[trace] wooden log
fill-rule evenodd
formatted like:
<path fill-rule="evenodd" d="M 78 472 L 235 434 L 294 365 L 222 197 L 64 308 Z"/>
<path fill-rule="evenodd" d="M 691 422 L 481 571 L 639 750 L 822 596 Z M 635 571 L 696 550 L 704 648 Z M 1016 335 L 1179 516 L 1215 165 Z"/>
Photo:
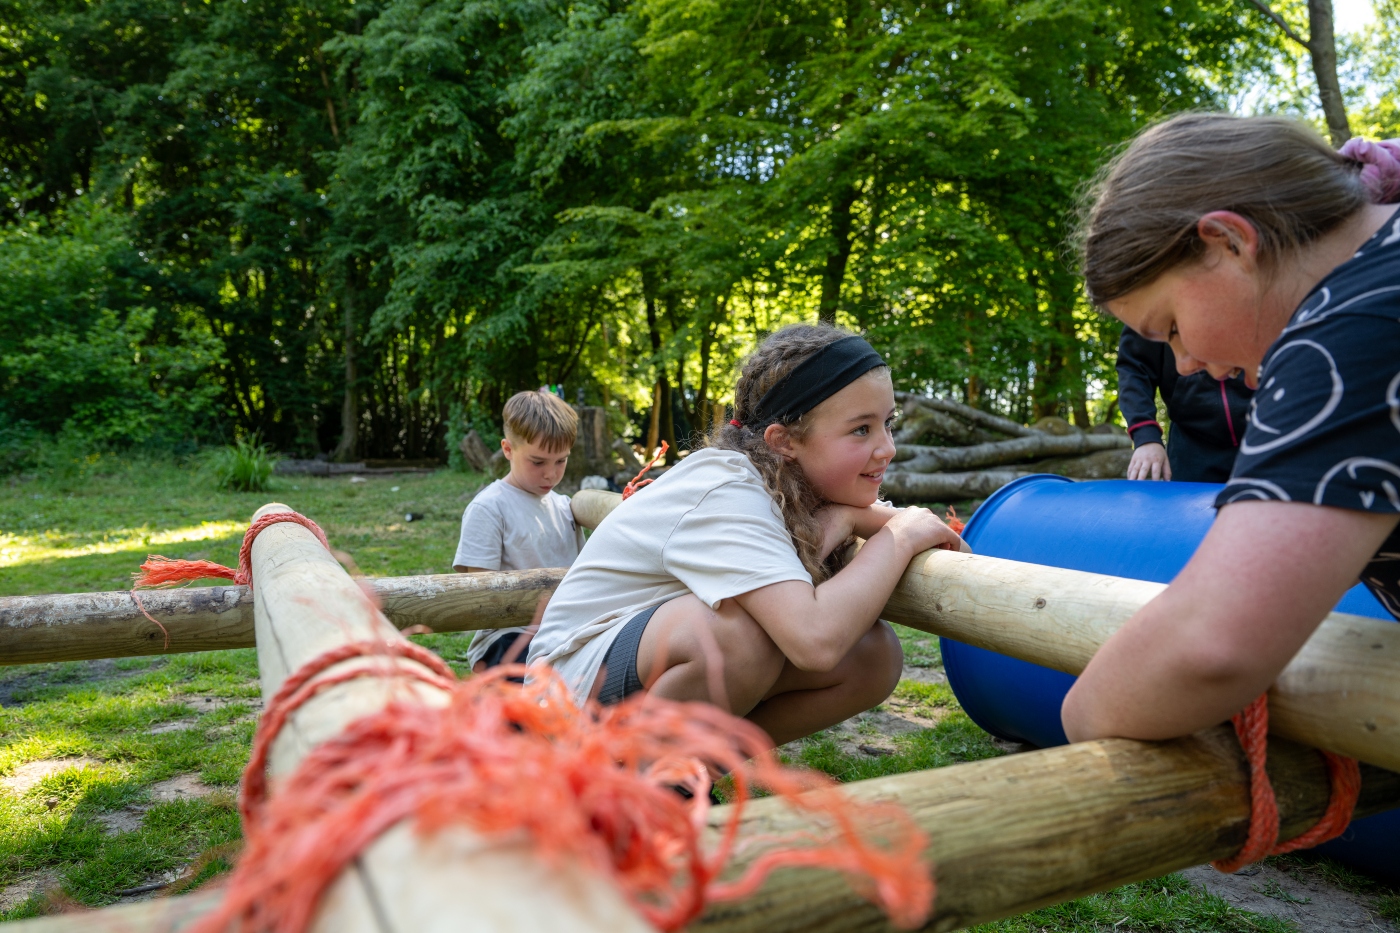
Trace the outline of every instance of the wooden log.
<path fill-rule="evenodd" d="M 0 665 L 139 656 L 250 647 L 254 645 L 253 600 L 245 586 L 219 586 L 139 591 L 140 602 L 169 632 L 169 648 L 159 627 L 144 617 L 128 591 L 0 598 Z M 432 575 L 395 578 L 368 578 L 363 581 L 381 603 L 388 618 L 399 629 L 422 624 L 439 633 L 530 625 L 540 598 L 552 592 L 563 577 L 563 568 L 531 571 Z"/>
<path fill-rule="evenodd" d="M 1166 587 L 1160 584 L 947 551 L 928 551 L 913 559 L 881 616 L 888 620 L 1077 675 L 1097 650 L 1131 616 Z M 1271 732 L 1284 738 L 1347 755 L 1387 769 L 1400 770 L 1400 626 L 1390 621 L 1332 612 L 1284 670 L 1269 691 Z"/>
<path fill-rule="evenodd" d="M 920 406 L 912 400 L 904 404 L 904 416 L 893 436 L 897 444 L 920 443 L 935 439 L 943 444 L 966 445 L 993 442 L 1006 439 L 1005 435 L 975 426 L 942 412 Z"/>
<path fill-rule="evenodd" d="M 881 488 L 881 493 L 893 502 L 944 502 L 985 497 L 1018 477 L 1030 474 L 1014 469 L 993 470 L 953 473 L 923 473 L 892 471 L 886 473 Z"/>
<path fill-rule="evenodd" d="M 860 800 L 897 800 L 929 834 L 938 894 L 930 930 L 952 930 L 1005 917 L 1231 855 L 1241 847 L 1248 827 L 1247 769 L 1232 730 L 1222 727 L 1171 742 L 1098 741 L 848 784 L 845 791 Z M 710 933 L 860 933 L 890 929 L 879 911 L 828 872 L 789 868 L 775 873 L 751 899 L 714 905 L 689 930 Z M 95 933 L 122 930 L 174 933 L 217 903 L 217 890 L 95 912 L 14 923 L 14 933 Z M 1278 801 L 1284 838 L 1295 835 L 1315 822 L 1327 803 L 1329 788 L 1320 755 L 1276 738 L 1270 742 L 1268 767 Z M 781 834 L 813 828 L 777 799 L 751 801 L 742 821 L 745 835 Z M 1364 766 L 1358 817 L 1400 805 L 1400 775 Z M 727 817 L 728 807 L 711 812 L 712 831 Z M 737 872 L 756 852 L 741 853 L 733 869 Z M 456 929 L 490 927 L 461 918 Z"/>
<path fill-rule="evenodd" d="M 526 839 L 496 844 L 460 828 L 420 838 L 405 821 L 393 827 L 368 846 L 327 890 L 312 929 L 329 933 L 378 933 L 385 929 L 422 931 L 460 929 L 467 924 L 502 930 L 648 930 L 613 885 L 569 865 L 549 865 L 534 855 Z M 344 644 L 368 639 L 401 640 L 397 630 L 374 609 L 358 586 L 308 530 L 289 522 L 266 527 L 253 544 L 252 561 L 258 657 L 264 700 L 272 698 L 288 675 L 325 652 Z M 377 672 L 324 690 L 293 713 L 272 746 L 268 764 L 272 792 L 313 747 L 339 734 L 347 725 L 397 699 L 413 698 L 429 706 L 445 705 L 447 693 L 399 672 L 417 662 L 382 657 L 352 659 L 329 669 L 327 674 L 353 666 L 370 667 Z M 287 508 L 276 504 L 261 509 L 258 515 Z"/>
<path fill-rule="evenodd" d="M 1035 434 L 992 443 L 965 447 L 932 447 L 917 445 L 904 445 L 898 448 L 895 458 L 899 471 L 938 472 L 1008 464 L 1044 458 L 1074 456 L 1121 448 L 1131 448 L 1131 440 L 1125 436 L 1080 434 L 1058 436 L 1036 432 Z"/>
<path fill-rule="evenodd" d="M 143 615 L 129 591 L 0 598 L 0 666 L 232 649 L 254 646 L 253 603 L 246 587 L 220 586 L 145 590 L 138 593 L 142 606 L 165 626 L 168 635 Z M 440 633 L 531 625 L 540 598 L 554 591 L 563 575 L 563 568 L 532 571 L 429 575 L 395 578 L 368 578 L 363 582 L 372 590 L 390 621 L 400 630 L 419 624 Z M 575 520 L 591 529 L 622 501 L 619 494 L 587 489 L 573 498 Z"/>
<path fill-rule="evenodd" d="M 929 855 L 938 887 L 934 916 L 926 930 L 947 931 L 983 923 L 1233 855 L 1242 846 L 1248 827 L 1247 783 L 1242 754 L 1231 729 L 1224 727 L 1170 742 L 1098 741 L 849 784 L 846 791 L 860 799 L 897 800 L 931 836 Z M 691 933 L 887 933 L 889 926 L 877 909 L 844 886 L 810 870 L 777 871 L 756 895 L 739 903 L 714 905 Z M 1327 803 L 1329 786 L 1319 754 L 1289 742 L 1270 740 L 1268 768 L 1278 799 L 1284 838 L 1296 835 L 1317 821 Z M 1400 775 L 1363 765 L 1362 797 L 1358 817 L 1400 805 Z M 774 799 L 758 800 L 744 816 L 744 833 L 779 834 L 809 828 Z"/>
<path fill-rule="evenodd" d="M 590 489 L 580 491 L 571 497 L 571 508 L 576 522 L 586 528 L 596 528 L 606 516 L 622 502 L 622 495 L 604 490 Z"/>
<path fill-rule="evenodd" d="M 1131 447 L 1125 448 L 1105 450 L 1083 456 L 1051 459 L 1028 464 L 1021 467 L 1032 473 L 1049 473 L 1076 479 L 1124 479 L 1133 454 Z"/>
<path fill-rule="evenodd" d="M 901 402 L 910 402 L 931 409 L 944 412 L 987 429 L 1011 436 L 1029 436 L 1036 432 L 1031 428 L 1006 418 L 960 403 L 947 399 L 900 392 L 895 392 L 895 398 Z"/>

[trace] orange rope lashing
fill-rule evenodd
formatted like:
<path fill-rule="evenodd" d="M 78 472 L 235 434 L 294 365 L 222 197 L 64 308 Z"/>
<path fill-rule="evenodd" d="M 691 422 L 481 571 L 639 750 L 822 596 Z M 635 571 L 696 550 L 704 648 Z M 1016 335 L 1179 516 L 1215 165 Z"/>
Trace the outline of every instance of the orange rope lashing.
<path fill-rule="evenodd" d="M 330 550 L 326 535 L 314 521 L 294 511 L 267 513 L 252 522 L 245 533 L 240 549 L 237 570 L 208 560 L 178 560 L 150 554 L 134 578 L 130 595 L 140 612 L 164 633 L 164 649 L 169 650 L 169 633 L 165 626 L 146 610 L 137 592 L 138 588 L 168 586 L 177 583 L 210 578 L 224 578 L 238 585 L 252 586 L 251 567 L 251 547 L 258 534 L 272 524 L 287 522 L 298 524 L 311 530 L 323 546 Z"/>
<path fill-rule="evenodd" d="M 668 443 L 663 439 L 656 455 L 652 460 L 642 467 L 641 471 L 629 482 L 625 486 L 622 493 L 623 500 L 627 499 L 641 488 L 652 483 L 654 479 L 642 479 L 645 474 L 663 460 L 668 450 Z"/>
<path fill-rule="evenodd" d="M 714 901 L 739 899 L 754 892 L 774 869 L 792 866 L 823 867 L 841 872 L 900 927 L 919 927 L 929 918 L 934 891 L 924 835 L 902 808 L 890 802 L 852 802 L 829 777 L 779 765 L 766 735 L 757 726 L 706 703 L 680 703 L 639 694 L 615 706 L 576 705 L 562 677 L 543 665 L 529 669 L 525 684 L 511 682 L 527 672 L 522 665 L 504 665 L 462 681 L 417 646 L 367 641 L 342 646 L 309 662 L 284 682 L 259 724 L 241 795 L 246 846 L 217 909 L 196 922 L 191 933 L 300 933 L 311 926 L 323 894 L 353 859 L 380 834 L 406 819 L 422 835 L 462 824 L 483 835 L 527 836 L 546 863 L 580 865 L 612 881 L 646 921 L 663 930 L 680 930 Z M 371 673 L 390 673 L 380 664 L 325 674 L 330 667 L 355 657 L 414 660 L 425 666 L 394 664 L 393 671 L 448 690 L 448 705 L 438 708 L 405 698 L 351 724 L 338 736 L 314 748 L 268 797 L 264 768 L 278 731 L 297 708 L 325 687 Z M 755 783 L 777 792 L 821 828 L 746 839 L 742 846 L 759 853 L 737 879 L 719 879 L 738 845 L 741 813 Z M 714 770 L 732 777 L 735 805 L 713 844 L 706 844 L 709 777 Z M 677 785 L 692 793 L 688 801 L 675 792 Z"/>
<path fill-rule="evenodd" d="M 1249 831 L 1244 846 L 1232 857 L 1211 862 L 1212 866 L 1223 873 L 1232 873 L 1247 865 L 1267 857 L 1315 846 L 1341 835 L 1349 824 L 1360 791 L 1360 775 L 1358 761 L 1320 749 L 1326 762 L 1331 789 L 1329 803 L 1323 815 L 1313 827 L 1292 840 L 1279 844 L 1280 819 L 1275 796 L 1266 771 L 1268 720 L 1267 695 L 1261 695 L 1231 720 L 1249 763 L 1251 812 Z"/>

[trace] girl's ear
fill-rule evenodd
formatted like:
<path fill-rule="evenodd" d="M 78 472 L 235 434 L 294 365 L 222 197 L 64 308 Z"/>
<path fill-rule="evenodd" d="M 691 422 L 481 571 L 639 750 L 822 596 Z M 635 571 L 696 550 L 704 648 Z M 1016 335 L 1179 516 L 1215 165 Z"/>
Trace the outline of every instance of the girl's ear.
<path fill-rule="evenodd" d="M 1213 248 L 1237 257 L 1247 257 L 1251 264 L 1256 259 L 1259 242 L 1258 230 L 1248 219 L 1234 212 L 1221 210 L 1207 213 L 1198 220 L 1198 234 L 1209 249 Z"/>
<path fill-rule="evenodd" d="M 786 427 L 780 424 L 775 423 L 769 425 L 764 432 L 764 441 L 774 453 L 787 459 L 793 459 L 795 454 L 792 438 Z"/>

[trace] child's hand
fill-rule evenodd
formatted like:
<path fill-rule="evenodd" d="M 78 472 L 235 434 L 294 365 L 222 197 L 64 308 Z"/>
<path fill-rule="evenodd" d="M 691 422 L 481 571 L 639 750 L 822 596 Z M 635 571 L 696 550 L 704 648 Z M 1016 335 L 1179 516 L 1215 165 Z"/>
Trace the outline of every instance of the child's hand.
<path fill-rule="evenodd" d="M 900 548 L 910 557 L 922 551 L 932 548 L 971 552 L 961 538 L 930 510 L 919 507 L 908 507 L 898 511 L 885 525 L 883 529 L 893 535 Z"/>

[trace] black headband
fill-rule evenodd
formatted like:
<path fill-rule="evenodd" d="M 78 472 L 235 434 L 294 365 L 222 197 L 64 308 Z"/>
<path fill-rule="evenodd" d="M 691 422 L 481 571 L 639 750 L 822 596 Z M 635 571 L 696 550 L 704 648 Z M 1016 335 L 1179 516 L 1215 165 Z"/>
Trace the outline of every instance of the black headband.
<path fill-rule="evenodd" d="M 885 361 L 862 337 L 853 335 L 838 340 L 823 347 L 799 364 L 782 380 L 765 393 L 748 419 L 751 424 L 757 425 L 769 422 L 788 423 L 803 415 L 872 369 L 885 365 Z"/>

